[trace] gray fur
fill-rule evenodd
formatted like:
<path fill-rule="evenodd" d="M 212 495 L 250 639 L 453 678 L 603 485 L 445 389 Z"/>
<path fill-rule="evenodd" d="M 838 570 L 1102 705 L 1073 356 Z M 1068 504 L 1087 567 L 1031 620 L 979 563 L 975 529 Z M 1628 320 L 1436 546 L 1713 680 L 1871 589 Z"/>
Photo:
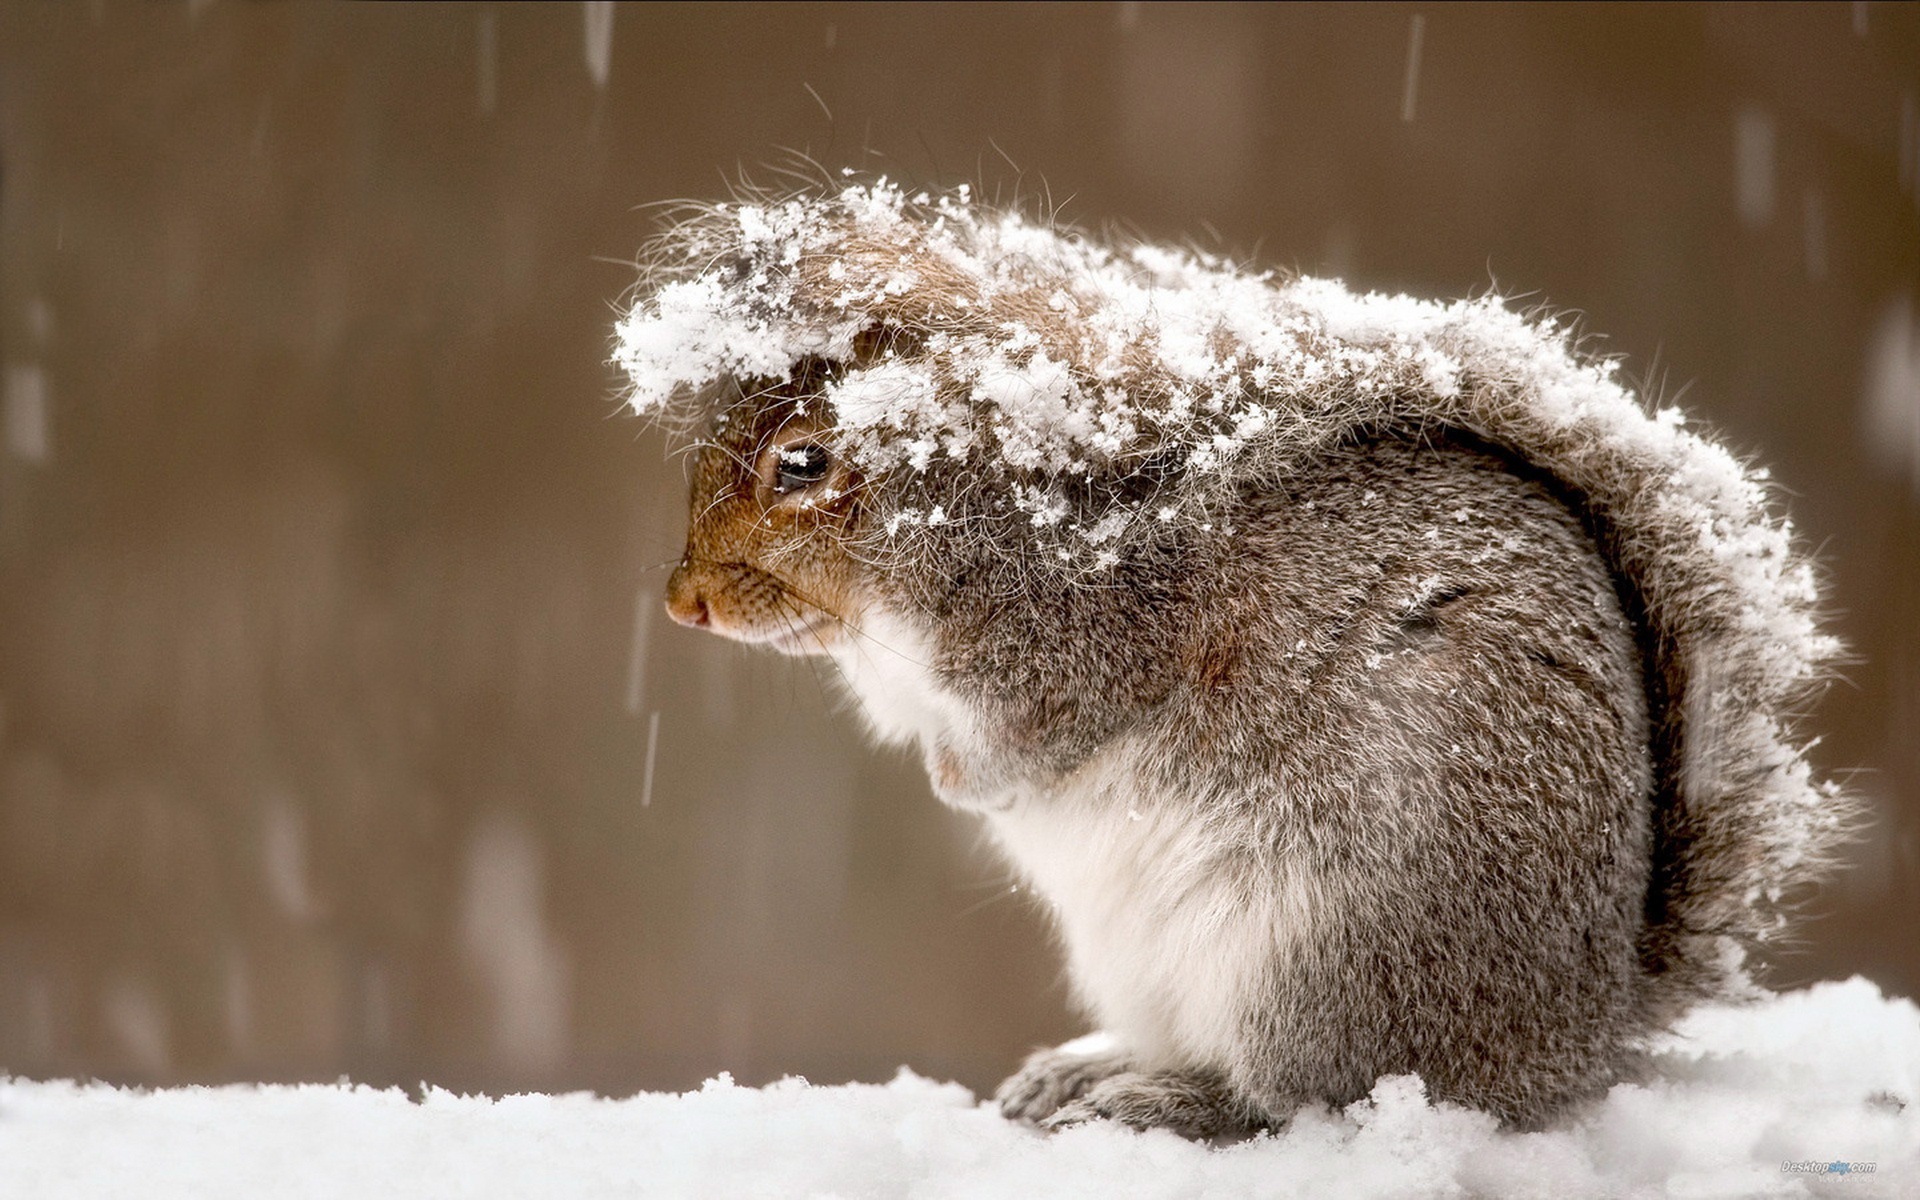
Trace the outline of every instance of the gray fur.
<path fill-rule="evenodd" d="M 882 736 L 917 743 L 943 800 L 981 812 L 1012 860 L 1054 906 L 1078 1001 L 1123 1044 L 1109 1055 L 1037 1054 L 1001 1091 L 1008 1115 L 1053 1126 L 1102 1117 L 1212 1137 L 1283 1121 L 1302 1104 L 1357 1100 L 1383 1074 L 1419 1072 L 1432 1094 L 1533 1126 L 1624 1077 L 1642 1043 L 1691 1002 L 1744 989 L 1740 949 L 1780 929 L 1791 893 L 1815 876 L 1850 809 L 1809 773 L 1791 724 L 1834 646 L 1814 629 L 1812 576 L 1756 479 L 1693 434 L 1609 407 L 1607 387 L 1554 334 L 1464 308 L 1421 336 L 1459 372 L 1445 387 L 1396 364 L 1257 399 L 1282 417 L 1213 470 L 1188 466 L 1207 426 L 1151 429 L 1104 468 L 1011 468 L 989 456 L 903 467 L 833 421 L 833 381 L 870 363 L 913 362 L 939 379 L 956 427 L 991 443 L 997 417 L 969 392 L 954 340 L 1015 328 L 1086 379 L 1121 379 L 1132 395 L 1175 396 L 1180 386 L 1145 348 L 1099 343 L 1082 328 L 1072 271 L 1107 262 L 1064 234 L 1053 253 L 995 242 L 986 221 L 941 207 L 880 224 L 831 196 L 794 201 L 800 250 L 763 235 L 730 243 L 722 217 L 694 218 L 656 248 L 658 281 L 715 271 L 763 329 L 865 332 L 773 379 L 727 391 L 697 474 L 688 555 L 669 588 L 675 617 L 737 636 L 833 654 Z M 797 427 L 851 464 L 819 505 L 767 491 L 769 445 Z M 1094 567 L 1066 531 L 1167 502 L 1183 520 L 1132 520 Z M 1007 488 L 1053 488 L 1070 516 L 1049 529 L 1006 507 Z M 1273 318 L 1314 322 L 1316 300 L 1275 289 Z M 1337 365 L 1366 355 L 1322 330 L 1301 343 Z M 995 275 L 985 283 L 962 268 L 991 249 Z"/>
<path fill-rule="evenodd" d="M 1314 898 L 1308 937 L 1276 954 L 1234 1013 L 1239 1033 L 1222 1059 L 1197 1065 L 1240 1114 L 1279 1121 L 1304 1102 L 1358 1100 L 1382 1074 L 1419 1072 L 1433 1094 L 1529 1123 L 1613 1083 L 1625 1048 L 1648 1030 L 1649 999 L 1641 964 L 1649 872 L 1651 770 L 1639 650 L 1607 569 L 1577 519 L 1542 484 L 1520 478 L 1499 458 L 1469 447 L 1386 438 L 1332 451 L 1287 492 L 1252 493 L 1223 513 L 1234 532 L 1167 537 L 1117 567 L 1115 586 L 1074 588 L 1035 604 L 1008 604 L 992 573 L 970 574 L 935 615 L 938 677 L 977 709 L 1006 758 L 988 769 L 1027 781 L 1012 805 L 1046 804 L 1094 765 L 1132 785 L 1098 792 L 1088 803 L 1172 808 L 1209 830 L 1206 850 L 1250 897 L 1276 878 L 1305 879 Z M 1125 938 L 1151 946 L 1189 896 L 1173 893 L 1162 908 L 1128 911 Z M 1082 986 L 1080 1000 L 1109 1028 L 1126 1037 L 1124 1004 Z M 1009 1097 L 1008 1111 L 1033 1118 L 1045 1104 Z M 1260 939 L 1221 927 L 1223 949 Z M 1084 1083 L 1046 1094 L 1070 1104 Z M 1269 911 L 1251 902 L 1221 921 Z"/>

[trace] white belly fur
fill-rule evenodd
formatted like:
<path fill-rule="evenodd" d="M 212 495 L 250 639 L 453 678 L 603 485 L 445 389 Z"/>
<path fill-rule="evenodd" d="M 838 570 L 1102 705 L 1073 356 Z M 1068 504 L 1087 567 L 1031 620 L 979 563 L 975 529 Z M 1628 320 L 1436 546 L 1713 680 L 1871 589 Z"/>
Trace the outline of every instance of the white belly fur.
<path fill-rule="evenodd" d="M 1053 907 L 1067 949 L 1071 979 L 1081 1004 L 1145 1067 L 1226 1067 L 1237 1058 L 1252 1005 L 1259 1003 L 1290 946 L 1306 935 L 1312 912 L 1307 888 L 1277 872 L 1269 855 L 1251 858 L 1206 827 L 1196 804 L 1185 798 L 1141 796 L 1124 752 L 1078 775 L 1063 794 L 1035 797 L 988 819 L 1002 847 Z"/>
<path fill-rule="evenodd" d="M 961 737 L 972 727 L 965 706 L 937 684 L 929 667 L 933 653 L 930 639 L 911 624 L 883 612 L 871 612 L 860 619 L 833 655 L 841 676 L 859 701 L 874 735 L 884 743 L 930 745 L 940 739 Z"/>
<path fill-rule="evenodd" d="M 1052 792 L 1016 795 L 1007 807 L 988 813 L 989 826 L 1009 858 L 1053 909 L 1067 951 L 1070 976 L 1079 1002 L 1145 1067 L 1227 1067 L 1249 1015 L 1290 946 L 1307 936 L 1315 905 L 1307 881 L 1286 876 L 1270 854 L 1250 855 L 1207 826 L 1200 803 L 1188 797 L 1142 794 L 1131 746 L 1114 746 Z M 871 612 L 835 659 L 879 739 L 892 743 L 972 745 L 975 725 L 965 704 L 941 688 L 930 672 L 931 641 L 909 623 Z"/>

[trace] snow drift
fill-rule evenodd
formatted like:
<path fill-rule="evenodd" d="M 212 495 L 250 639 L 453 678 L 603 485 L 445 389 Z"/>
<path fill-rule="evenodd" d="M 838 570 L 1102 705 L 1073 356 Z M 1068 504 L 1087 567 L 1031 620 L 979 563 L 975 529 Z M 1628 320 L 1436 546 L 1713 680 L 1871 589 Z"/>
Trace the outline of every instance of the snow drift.
<path fill-rule="evenodd" d="M 1389 1077 L 1344 1112 L 1304 1109 L 1283 1132 L 1219 1149 L 1099 1123 L 1049 1136 L 1009 1123 L 962 1088 L 901 1072 L 890 1084 L 817 1087 L 796 1079 L 753 1090 L 720 1078 L 687 1095 L 465 1097 L 430 1088 L 417 1103 L 400 1091 L 331 1085 L 131 1090 L 96 1084 L 0 1082 L 0 1197 L 23 1198 L 419 1197 L 1091 1197 L 1775 1196 L 1915 1194 L 1920 1188 L 1920 1010 L 1858 978 L 1745 1005 L 1698 1008 L 1658 1049 L 1649 1081 L 1621 1085 L 1562 1125 L 1542 1133 L 1502 1133 L 1488 1115 L 1427 1102 L 1416 1077 Z"/>

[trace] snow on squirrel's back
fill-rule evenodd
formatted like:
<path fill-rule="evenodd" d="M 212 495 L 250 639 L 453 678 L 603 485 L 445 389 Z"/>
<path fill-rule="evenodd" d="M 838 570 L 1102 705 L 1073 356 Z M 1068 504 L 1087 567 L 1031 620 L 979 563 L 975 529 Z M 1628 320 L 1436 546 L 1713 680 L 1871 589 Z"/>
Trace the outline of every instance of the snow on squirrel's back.
<path fill-rule="evenodd" d="M 411 1197 L 1007 1197 L 1316 1197 L 1772 1195 L 1902 1195 L 1920 1190 L 1920 1011 L 1858 979 L 1782 995 L 1751 1006 L 1696 1009 L 1660 1049 L 1650 1083 L 1620 1086 L 1555 1131 L 1502 1133 L 1487 1115 L 1426 1102 L 1417 1078 L 1390 1077 L 1345 1112 L 1305 1109 L 1283 1132 L 1217 1150 L 1159 1131 L 1141 1134 L 1098 1123 L 1047 1136 L 1008 1122 L 957 1085 L 935 1083 L 903 1071 L 890 1084 L 816 1087 L 794 1079 L 756 1090 L 719 1079 L 685 1095 L 464 1097 L 431 1088 L 417 1104 L 399 1091 L 327 1085 L 144 1090 L 0 1080 L 0 1198 L 100 1198 Z"/>
<path fill-rule="evenodd" d="M 802 362 L 826 362 L 834 451 L 857 466 L 872 513 L 859 552 L 891 579 L 940 578 L 939 565 L 986 553 L 1015 558 L 1037 587 L 1100 574 L 1169 522 L 1210 523 L 1223 501 L 1250 487 L 1279 487 L 1336 442 L 1385 430 L 1456 429 L 1493 445 L 1553 479 L 1592 529 L 1648 646 L 1656 776 L 1656 842 L 1646 944 L 1651 1009 L 1669 1018 L 1694 1000 L 1738 989 L 1741 950 L 1782 930 L 1794 896 L 1818 875 L 1854 812 L 1850 799 L 1814 775 L 1793 725 L 1839 649 L 1819 628 L 1817 581 L 1760 473 L 1689 429 L 1678 409 L 1650 412 L 1617 380 L 1614 362 L 1582 357 L 1559 324 L 1514 313 L 1496 296 L 1446 303 L 1350 292 L 1336 282 L 1251 273 L 1210 257 L 1139 244 L 1114 244 L 973 203 L 966 189 L 909 196 L 884 180 L 795 196 L 693 207 L 645 251 L 638 299 L 617 326 L 615 359 L 628 373 L 634 410 L 698 423 L 725 404 L 733 382 L 790 378 Z"/>

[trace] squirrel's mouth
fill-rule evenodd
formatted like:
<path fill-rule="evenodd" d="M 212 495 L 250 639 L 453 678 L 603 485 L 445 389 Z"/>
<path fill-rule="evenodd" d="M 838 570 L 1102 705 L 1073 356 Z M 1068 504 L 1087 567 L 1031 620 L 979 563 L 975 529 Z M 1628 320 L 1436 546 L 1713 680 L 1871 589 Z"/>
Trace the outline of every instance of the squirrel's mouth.
<path fill-rule="evenodd" d="M 839 620 L 821 609 L 807 614 L 780 615 L 761 621 L 741 621 L 729 618 L 724 610 L 709 608 L 703 620 L 681 622 L 694 625 L 732 641 L 766 647 L 791 656 L 816 656 L 828 654 L 842 637 Z"/>
<path fill-rule="evenodd" d="M 806 615 L 787 618 L 784 628 L 774 627 L 757 631 L 722 632 L 739 640 L 757 643 L 791 656 L 816 656 L 828 654 L 842 637 L 839 621 L 823 610 Z"/>
<path fill-rule="evenodd" d="M 679 623 L 730 639 L 798 656 L 829 653 L 843 638 L 840 618 L 818 604 L 802 600 L 777 577 L 748 563 L 710 563 L 688 560 L 667 580 L 667 612 Z"/>

